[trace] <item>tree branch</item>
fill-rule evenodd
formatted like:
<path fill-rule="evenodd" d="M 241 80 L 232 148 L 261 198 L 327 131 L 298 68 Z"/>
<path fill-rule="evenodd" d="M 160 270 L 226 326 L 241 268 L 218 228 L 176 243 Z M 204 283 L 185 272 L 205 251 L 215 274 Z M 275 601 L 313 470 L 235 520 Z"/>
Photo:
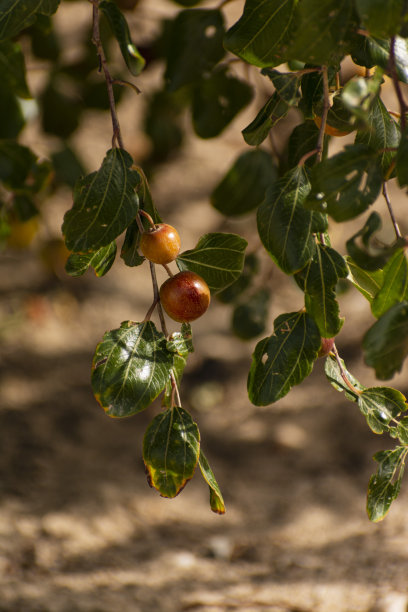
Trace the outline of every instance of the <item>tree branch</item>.
<path fill-rule="evenodd" d="M 402 236 L 392 208 L 388 193 L 387 184 L 386 182 L 383 183 L 382 192 L 388 208 L 391 219 L 397 239 L 401 238 Z"/>

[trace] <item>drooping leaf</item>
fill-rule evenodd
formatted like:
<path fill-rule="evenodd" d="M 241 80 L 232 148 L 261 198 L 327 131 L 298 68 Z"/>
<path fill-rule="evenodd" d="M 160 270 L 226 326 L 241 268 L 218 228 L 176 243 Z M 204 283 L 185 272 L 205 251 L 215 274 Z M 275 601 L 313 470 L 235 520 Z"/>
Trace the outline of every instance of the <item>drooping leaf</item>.
<path fill-rule="evenodd" d="M 124 321 L 119 329 L 111 330 L 105 334 L 101 343 L 97 346 L 93 360 L 92 385 L 94 394 L 98 402 L 109 416 L 116 417 L 126 417 L 141 411 L 148 407 L 153 401 L 164 389 L 173 365 L 173 354 L 166 349 L 166 337 L 159 332 L 151 321 L 140 323 Z"/>
<path fill-rule="evenodd" d="M 212 511 L 218 514 L 225 514 L 225 506 L 223 498 L 221 491 L 210 466 L 207 459 L 201 449 L 200 451 L 199 460 L 199 466 L 202 474 L 209 487 L 210 493 L 210 506 Z"/>
<path fill-rule="evenodd" d="M 390 40 L 357 35 L 354 35 L 351 51 L 351 57 L 356 64 L 370 68 L 378 65 L 388 73 L 390 69 Z M 408 48 L 406 38 L 396 36 L 394 48 L 396 71 L 399 80 L 408 84 Z"/>
<path fill-rule="evenodd" d="M 399 446 L 394 449 L 381 451 L 375 454 L 373 458 L 379 463 L 377 473 L 370 478 L 367 497 L 367 513 L 370 521 L 377 522 L 383 519 L 389 510 L 392 502 L 397 498 L 400 490 L 401 481 L 403 474 L 405 461 L 408 450 L 406 446 Z"/>
<path fill-rule="evenodd" d="M 61 0 L 19 0 L 17 3 L 16 0 L 2 0 L 0 7 L 0 41 L 13 38 L 22 30 L 35 22 L 36 14 L 51 15 L 56 11 Z"/>
<path fill-rule="evenodd" d="M 141 265 L 145 260 L 144 256 L 140 255 L 138 251 L 140 243 L 141 236 L 137 222 L 133 221 L 128 227 L 126 231 L 125 238 L 121 250 L 120 256 L 124 261 L 127 266 L 131 267 L 135 267 Z"/>
<path fill-rule="evenodd" d="M 349 108 L 345 104 L 341 92 L 335 92 L 330 98 L 331 105 L 328 111 L 325 131 L 329 134 L 338 137 L 346 135 L 356 129 L 354 124 L 355 120 L 353 115 Z M 316 102 L 313 106 L 313 110 L 314 120 L 319 128 L 320 128 L 324 105 L 323 99 Z"/>
<path fill-rule="evenodd" d="M 109 271 L 113 264 L 116 256 L 117 248 L 116 242 L 115 241 L 95 251 L 91 251 L 86 253 L 72 253 L 68 258 L 65 268 L 67 274 L 73 277 L 78 277 L 83 275 L 89 267 L 93 267 L 97 277 L 102 277 Z"/>
<path fill-rule="evenodd" d="M 401 136 L 401 140 L 398 149 L 396 157 L 396 174 L 400 188 L 401 187 L 408 185 L 408 130 L 405 130 Z"/>
<path fill-rule="evenodd" d="M 382 184 L 381 169 L 378 162 L 377 154 L 366 145 L 349 145 L 342 151 L 314 166 L 311 174 L 312 190 L 307 203 L 320 202 L 322 209 L 337 221 L 344 221 L 356 217 L 366 210 L 377 199 Z"/>
<path fill-rule="evenodd" d="M 380 289 L 383 283 L 383 272 L 381 269 L 369 271 L 359 267 L 351 257 L 345 257 L 349 270 L 348 280 L 350 280 L 359 292 L 371 303 Z"/>
<path fill-rule="evenodd" d="M 266 189 L 274 183 L 277 175 L 277 171 L 270 154 L 261 149 L 247 151 L 239 156 L 223 178 L 214 189 L 211 196 L 211 204 L 224 215 L 231 216 L 237 216 L 248 213 L 260 205 L 265 196 Z"/>
<path fill-rule="evenodd" d="M 206 74 L 195 88 L 193 93 L 192 112 L 193 126 L 196 134 L 202 138 L 212 138 L 219 135 L 235 117 L 251 100 L 253 95 L 252 88 L 245 82 L 229 74 L 226 68 L 217 70 L 206 76 Z"/>
<path fill-rule="evenodd" d="M 282 0 L 259 2 L 259 0 L 246 0 L 242 17 L 226 33 L 224 43 L 227 49 L 247 62 L 260 67 L 276 66 L 284 62 L 287 58 L 285 53 L 292 31 L 297 4 L 296 0 Z"/>
<path fill-rule="evenodd" d="M 294 128 L 289 138 L 288 147 L 288 164 L 290 169 L 296 166 L 304 155 L 315 149 L 318 140 L 319 130 L 314 121 L 308 120 Z M 306 160 L 305 165 L 308 166 L 312 166 L 316 160 L 316 155 L 313 155 Z"/>
<path fill-rule="evenodd" d="M 245 300 L 235 306 L 232 319 L 232 328 L 235 335 L 244 340 L 249 340 L 261 334 L 265 331 L 269 309 L 270 296 L 270 290 L 266 288 L 262 288 L 244 299 Z"/>
<path fill-rule="evenodd" d="M 173 23 L 171 31 L 165 78 L 169 91 L 174 91 L 183 86 L 197 81 L 206 72 L 210 71 L 222 58 L 225 52 L 222 43 L 224 32 L 224 21 L 221 11 L 214 9 L 186 9 L 178 14 Z"/>
<path fill-rule="evenodd" d="M 408 417 L 406 416 L 402 418 L 401 418 L 398 424 L 397 429 L 397 434 L 399 439 L 402 444 L 404 444 L 408 445 Z"/>
<path fill-rule="evenodd" d="M 375 368 L 377 378 L 384 380 L 391 378 L 397 372 L 401 370 L 403 361 L 408 353 L 408 302 L 404 301 L 393 306 L 374 323 L 366 333 L 363 339 L 363 344 L 364 356 L 366 364 Z"/>
<path fill-rule="evenodd" d="M 134 218 L 138 210 L 138 199 L 134 191 L 139 179 L 139 173 L 130 169 L 133 161 L 130 155 L 121 149 L 116 148 L 109 150 L 99 170 L 79 180 L 75 186 L 73 207 L 65 215 L 62 229 L 68 250 L 76 252 L 95 250 L 110 243 L 124 231 Z"/>
<path fill-rule="evenodd" d="M 215 292 L 223 289 L 237 280 L 242 271 L 244 262 L 244 255 L 247 244 L 246 240 L 236 234 L 220 233 L 210 233 L 202 236 L 194 249 L 189 250 L 184 252 L 179 255 L 176 261 L 177 265 L 180 270 L 190 270 L 200 275 L 207 283 L 211 291 Z"/>
<path fill-rule="evenodd" d="M 262 340 L 256 345 L 248 378 L 248 392 L 250 400 L 256 405 L 268 405 L 285 396 L 293 386 L 302 382 L 311 372 L 321 344 L 321 337 L 318 329 L 312 318 L 305 312 L 295 312 L 280 315 L 274 322 L 274 331 L 273 335 Z"/>
<path fill-rule="evenodd" d="M 99 8 L 106 17 L 113 33 L 119 45 L 123 57 L 129 70 L 134 76 L 138 76 L 145 66 L 145 60 L 142 56 L 133 42 L 130 34 L 128 25 L 125 17 L 115 2 L 111 0 L 102 0 L 99 4 Z"/>
<path fill-rule="evenodd" d="M 344 361 L 340 359 L 342 370 L 340 368 L 334 356 L 328 355 L 325 362 L 325 374 L 332 386 L 339 392 L 344 392 L 345 397 L 350 401 L 357 402 L 361 392 L 365 389 L 346 368 Z M 349 381 L 349 386 L 346 382 L 342 375 Z"/>
<path fill-rule="evenodd" d="M 56 176 L 56 181 L 60 183 L 64 183 L 73 188 L 79 177 L 85 175 L 85 170 L 83 164 L 78 155 L 74 150 L 67 146 L 64 146 L 63 148 L 51 154 L 52 165 Z"/>
<path fill-rule="evenodd" d="M 304 208 L 303 204 L 310 190 L 310 185 L 304 168 L 296 167 L 288 172 L 271 187 L 267 190 L 265 200 L 260 206 L 257 213 L 257 222 L 259 235 L 264 246 L 272 258 L 286 274 L 292 274 L 302 269 L 314 254 L 315 246 L 313 235 L 313 213 Z"/>
<path fill-rule="evenodd" d="M 381 316 L 392 306 L 408 298 L 407 290 L 408 288 L 408 264 L 404 249 L 398 249 L 389 260 L 383 270 L 383 280 L 381 288 L 376 295 L 371 305 L 372 312 L 377 319 Z"/>
<path fill-rule="evenodd" d="M 286 116 L 290 108 L 286 101 L 281 98 L 277 92 L 275 92 L 260 110 L 254 119 L 242 132 L 243 137 L 246 143 L 252 146 L 257 146 L 263 142 L 272 128 L 278 121 Z"/>
<path fill-rule="evenodd" d="M 404 0 L 389 0 L 386 4 L 381 0 L 356 0 L 356 5 L 362 24 L 369 32 L 372 36 L 387 39 L 399 33 L 404 15 L 406 15 L 408 8 Z"/>
<path fill-rule="evenodd" d="M 250 253 L 246 255 L 242 272 L 239 278 L 225 289 L 219 292 L 217 295 L 218 300 L 226 304 L 233 302 L 250 286 L 259 269 L 259 259 L 255 253 Z"/>
<path fill-rule="evenodd" d="M 272 82 L 279 97 L 291 106 L 297 105 L 301 95 L 299 90 L 301 82 L 301 77 L 296 73 L 283 73 L 273 69 L 265 68 L 260 72 L 269 78 Z"/>
<path fill-rule="evenodd" d="M 198 428 L 188 412 L 180 407 L 174 407 L 162 412 L 153 419 L 145 433 L 143 444 L 143 457 L 150 486 L 156 488 L 163 497 L 172 498 L 178 495 L 193 475 L 198 462 L 200 450 L 200 436 Z"/>
<path fill-rule="evenodd" d="M 396 389 L 384 387 L 371 387 L 363 390 L 358 399 L 358 403 L 360 410 L 365 417 L 369 426 L 374 433 L 381 434 L 388 431 L 391 419 L 394 419 L 407 409 L 406 399 L 402 393 Z"/>
<path fill-rule="evenodd" d="M 0 76 L 2 87 L 7 87 L 21 98 L 30 98 L 31 96 L 26 80 L 26 73 L 24 55 L 19 44 L 9 41 L 0 42 Z"/>

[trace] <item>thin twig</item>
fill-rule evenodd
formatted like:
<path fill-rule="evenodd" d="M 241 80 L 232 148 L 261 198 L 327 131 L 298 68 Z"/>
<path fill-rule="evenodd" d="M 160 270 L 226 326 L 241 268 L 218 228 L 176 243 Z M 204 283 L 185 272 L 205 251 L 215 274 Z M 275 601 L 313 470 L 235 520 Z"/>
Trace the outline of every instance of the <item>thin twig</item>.
<path fill-rule="evenodd" d="M 144 318 L 144 320 L 145 322 L 150 320 L 152 314 L 157 305 L 158 301 L 159 300 L 155 297 Z"/>
<path fill-rule="evenodd" d="M 297 166 L 302 167 L 307 160 L 308 159 L 314 155 L 315 155 L 320 152 L 318 148 L 316 148 L 304 154 L 300 159 Z"/>
<path fill-rule="evenodd" d="M 402 238 L 402 235 L 395 217 L 393 210 L 388 193 L 387 185 L 385 181 L 383 184 L 382 191 L 384 198 L 386 202 L 391 219 L 397 239 Z"/>
<path fill-rule="evenodd" d="M 174 275 L 170 269 L 167 264 L 162 264 L 166 271 L 169 276 L 169 277 L 173 277 Z"/>
<path fill-rule="evenodd" d="M 140 94 L 142 93 L 140 89 L 134 84 L 128 81 L 116 78 L 112 80 L 112 84 L 116 84 L 118 85 L 130 87 L 132 89 L 137 93 L 135 94 Z"/>
<path fill-rule="evenodd" d="M 161 304 L 157 280 L 155 268 L 154 264 L 150 260 L 149 262 L 152 281 L 153 287 L 154 299 L 157 299 L 157 304 L 160 322 L 162 331 L 165 336 L 168 337 L 168 332 L 165 321 L 163 311 Z"/>
<path fill-rule="evenodd" d="M 396 37 L 392 36 L 390 43 L 390 52 L 389 63 L 390 71 L 394 87 L 395 92 L 399 102 L 401 118 L 400 120 L 401 124 L 401 131 L 404 132 L 406 125 L 406 114 L 408 110 L 408 106 L 405 101 L 402 92 L 398 78 L 396 67 L 395 49 Z"/>
<path fill-rule="evenodd" d="M 139 210 L 139 214 L 144 216 L 148 221 L 151 227 L 153 228 L 155 227 L 155 223 L 153 219 L 150 214 L 145 211 L 141 209 Z"/>
<path fill-rule="evenodd" d="M 330 108 L 329 87 L 327 66 L 322 66 L 323 86 L 323 92 L 324 96 L 323 105 L 323 110 L 321 118 L 321 123 L 319 131 L 318 139 L 316 147 L 317 151 L 317 156 L 316 163 L 320 162 L 322 158 L 323 146 L 325 130 L 327 119 L 328 112 Z"/>

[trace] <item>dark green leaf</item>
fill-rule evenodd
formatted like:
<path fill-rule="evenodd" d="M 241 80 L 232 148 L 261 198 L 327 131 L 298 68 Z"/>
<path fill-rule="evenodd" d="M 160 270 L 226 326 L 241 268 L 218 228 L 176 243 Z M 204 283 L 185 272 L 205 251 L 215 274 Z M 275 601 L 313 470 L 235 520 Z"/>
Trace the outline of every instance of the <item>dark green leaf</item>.
<path fill-rule="evenodd" d="M 351 54 L 353 60 L 356 64 L 371 68 L 377 65 L 384 69 L 388 73 L 390 69 L 390 41 L 381 39 L 366 37 L 368 36 L 354 35 Z M 397 75 L 402 82 L 408 83 L 408 55 L 407 40 L 397 36 L 395 39 L 395 60 Z"/>
<path fill-rule="evenodd" d="M 86 272 L 89 267 L 93 267 L 97 277 L 102 277 L 109 271 L 113 264 L 116 256 L 117 248 L 116 242 L 114 240 L 113 242 L 95 251 L 91 251 L 86 253 L 72 253 L 68 258 L 65 268 L 66 272 L 71 276 L 76 277 L 82 276 Z"/>
<path fill-rule="evenodd" d="M 302 98 L 299 104 L 299 106 L 304 115 L 305 119 L 313 119 L 314 115 L 313 108 L 320 104 L 324 98 L 323 77 L 320 67 L 313 64 L 306 64 L 305 69 L 315 70 L 302 75 L 301 84 Z M 333 90 L 336 86 L 336 76 L 337 72 L 336 67 L 328 66 L 328 79 L 329 87 Z"/>
<path fill-rule="evenodd" d="M 372 212 L 363 227 L 346 242 L 346 247 L 349 254 L 357 265 L 365 270 L 374 271 L 383 268 L 388 258 L 395 249 L 395 246 L 389 247 L 380 247 L 376 245 L 375 234 L 382 227 L 381 218 L 377 213 Z M 357 245 L 357 239 L 361 239 L 362 246 Z"/>
<path fill-rule="evenodd" d="M 163 161 L 167 159 L 171 153 L 179 149 L 183 141 L 182 112 L 188 100 L 185 90 L 183 89 L 174 92 L 160 91 L 155 92 L 148 100 L 144 122 L 145 133 L 151 138 L 153 149 L 151 155 L 154 161 Z"/>
<path fill-rule="evenodd" d="M 340 360 L 342 367 L 341 371 L 338 363 L 334 356 L 329 355 L 326 359 L 325 364 L 325 373 L 332 386 L 339 392 L 344 392 L 346 398 L 351 401 L 357 402 L 360 395 L 364 388 L 347 370 L 345 366 L 344 362 L 341 358 Z M 350 384 L 350 386 L 346 383 L 342 375 L 342 372 Z"/>
<path fill-rule="evenodd" d="M 369 519 L 375 523 L 383 519 L 389 510 L 392 502 L 397 498 L 400 490 L 401 481 L 403 474 L 405 461 L 408 450 L 406 446 L 401 446 L 391 450 L 381 451 L 375 454 L 373 458 L 379 463 L 377 473 L 370 478 L 367 497 L 367 511 Z"/>
<path fill-rule="evenodd" d="M 406 0 L 388 0 L 386 4 L 381 0 L 356 0 L 356 6 L 360 16 L 362 24 L 372 35 L 381 38 L 389 38 L 399 33 L 403 18 L 407 11 Z"/>
<path fill-rule="evenodd" d="M 383 270 L 383 282 L 381 288 L 372 302 L 371 307 L 372 312 L 376 318 L 380 317 L 391 307 L 407 298 L 408 278 L 408 264 L 404 249 L 398 249 L 389 260 Z"/>
<path fill-rule="evenodd" d="M 2 0 L 0 7 L 0 41 L 12 38 L 25 28 L 34 23 L 37 13 L 45 15 L 52 15 L 57 9 L 61 0 L 17 0 Z"/>
<path fill-rule="evenodd" d="M 125 417 L 141 411 L 148 407 L 153 401 L 164 389 L 173 365 L 173 355 L 166 349 L 166 337 L 158 331 L 151 321 L 136 324 L 129 321 L 124 321 L 119 329 L 111 330 L 104 335 L 102 342 L 98 345 L 93 359 L 92 386 L 95 398 L 110 417 Z"/>
<path fill-rule="evenodd" d="M 30 98 L 31 96 L 26 80 L 26 73 L 24 56 L 20 45 L 9 41 L 0 42 L 0 79 L 3 87 L 7 87 L 8 88 L 21 98 Z"/>
<path fill-rule="evenodd" d="M 181 253 L 177 259 L 177 265 L 180 270 L 190 270 L 197 273 L 205 280 L 212 291 L 218 291 L 226 287 L 236 280 L 240 275 L 242 271 L 244 262 L 244 255 L 247 244 L 246 240 L 236 234 L 220 233 L 210 233 L 202 236 L 194 249 Z"/>
<path fill-rule="evenodd" d="M 226 34 L 224 44 L 227 49 L 249 63 L 261 67 L 275 66 L 284 62 L 287 58 L 285 53 L 291 34 L 293 26 L 297 2 L 293 0 L 280 0 L 259 2 L 259 0 L 246 0 L 243 14 L 237 23 L 232 26 Z"/>
<path fill-rule="evenodd" d="M 24 126 L 25 124 L 25 118 L 23 114 L 21 105 L 18 99 L 13 92 L 12 92 L 7 88 L 0 87 L 0 117 L 4 118 L 0 123 L 0 139 L 11 139 L 16 138 Z"/>
<path fill-rule="evenodd" d="M 252 146 L 257 146 L 263 142 L 271 129 L 278 121 L 286 116 L 290 108 L 290 106 L 275 92 L 264 106 L 260 110 L 253 121 L 242 131 L 243 136 L 246 143 Z"/>
<path fill-rule="evenodd" d="M 99 170 L 79 180 L 75 186 L 73 207 L 65 215 L 62 229 L 68 250 L 79 252 L 95 250 L 110 243 L 124 231 L 134 218 L 138 210 L 138 198 L 134 192 L 134 188 L 140 179 L 138 173 L 130 168 L 133 162 L 131 156 L 125 151 L 116 148 L 109 150 Z"/>
<path fill-rule="evenodd" d="M 13 211 L 18 219 L 23 222 L 27 221 L 32 218 L 39 214 L 38 208 L 36 206 L 32 198 L 25 194 L 19 194 L 14 196 L 13 203 Z"/>
<path fill-rule="evenodd" d="M 321 344 L 321 337 L 318 329 L 312 318 L 305 312 L 295 312 L 280 315 L 274 322 L 274 331 L 273 335 L 262 340 L 257 344 L 252 359 L 252 363 L 248 378 L 248 391 L 250 400 L 256 405 L 268 405 L 285 396 L 293 386 L 302 382 L 311 372 Z"/>
<path fill-rule="evenodd" d="M 363 347 L 366 364 L 375 368 L 377 378 L 384 380 L 391 378 L 397 372 L 401 370 L 403 361 L 408 353 L 408 302 L 404 301 L 393 306 L 372 325 L 363 338 Z"/>
<path fill-rule="evenodd" d="M 19 144 L 13 140 L 0 140 L 0 179 L 7 188 L 14 190 L 23 189 L 27 178 L 36 161 L 36 156 L 29 148 Z"/>
<path fill-rule="evenodd" d="M 343 136 L 351 132 L 355 129 L 354 122 L 354 117 L 349 108 L 346 106 L 340 93 L 335 93 L 331 98 L 331 105 L 328 111 L 327 117 L 326 130 L 327 133 L 334 136 Z M 323 100 L 321 100 L 313 106 L 313 114 L 319 128 L 321 123 L 321 118 L 323 114 Z"/>
<path fill-rule="evenodd" d="M 61 55 L 60 40 L 53 27 L 53 22 L 50 16 L 38 15 L 36 21 L 30 29 L 31 43 L 31 48 L 32 52 L 37 58 L 55 61 Z"/>
<path fill-rule="evenodd" d="M 205 480 L 209 486 L 210 494 L 210 506 L 212 511 L 218 514 L 225 514 L 225 506 L 221 491 L 210 466 L 203 452 L 200 449 L 199 462 L 199 466 L 202 474 Z"/>
<path fill-rule="evenodd" d="M 173 91 L 183 86 L 197 81 L 206 72 L 210 71 L 222 58 L 225 52 L 222 43 L 224 32 L 224 21 L 221 11 L 214 9 L 187 9 L 179 13 L 173 23 L 165 76 L 169 90 Z"/>
<path fill-rule="evenodd" d="M 232 328 L 234 333 L 240 338 L 244 340 L 248 340 L 260 335 L 265 331 L 269 309 L 270 295 L 270 289 L 262 288 L 246 298 L 243 302 L 235 306 L 232 319 Z"/>
<path fill-rule="evenodd" d="M 83 108 L 76 97 L 65 94 L 58 82 L 49 82 L 47 86 L 41 95 L 40 100 L 42 115 L 42 128 L 46 133 L 56 135 L 63 139 L 67 138 L 79 127 L 80 118 Z"/>
<path fill-rule="evenodd" d="M 141 235 L 139 229 L 137 222 L 133 221 L 128 227 L 126 231 L 125 238 L 121 250 L 120 256 L 124 261 L 127 266 L 131 267 L 135 267 L 141 265 L 145 260 L 144 256 L 140 255 L 138 251 L 140 242 Z"/>
<path fill-rule="evenodd" d="M 374 433 L 381 434 L 388 431 L 391 419 L 394 419 L 407 409 L 406 400 L 403 394 L 396 389 L 384 387 L 371 387 L 363 390 L 358 399 L 358 404 L 362 413 L 366 418 L 368 425 Z"/>
<path fill-rule="evenodd" d="M 371 303 L 377 294 L 381 287 L 383 282 L 383 272 L 381 269 L 370 271 L 365 270 L 358 266 L 351 257 L 345 257 L 349 270 L 348 278 L 363 296 Z"/>
<path fill-rule="evenodd" d="M 238 216 L 249 212 L 258 207 L 264 199 L 266 190 L 270 186 L 275 182 L 277 174 L 276 168 L 269 153 L 261 149 L 254 149 L 241 154 L 235 161 L 224 177 L 211 194 L 211 204 L 224 215 L 231 216 Z"/>
<path fill-rule="evenodd" d="M 406 416 L 402 418 L 401 418 L 397 428 L 397 432 L 398 436 L 399 439 L 402 444 L 407 444 L 408 446 L 408 417 Z"/>
<path fill-rule="evenodd" d="M 322 209 L 337 221 L 344 221 L 355 217 L 363 212 L 376 200 L 382 185 L 381 169 L 378 162 L 377 154 L 366 145 L 347 145 L 344 150 L 314 166 L 311 174 L 312 192 L 307 200 L 311 204 L 320 202 Z"/>
<path fill-rule="evenodd" d="M 119 44 L 122 55 L 130 72 L 135 76 L 138 76 L 145 66 L 145 60 L 141 55 L 136 46 L 133 44 L 126 19 L 114 1 L 103 0 L 99 4 L 99 8 L 107 18 L 112 31 Z"/>
<path fill-rule="evenodd" d="M 301 78 L 298 74 L 290 73 L 282 73 L 276 70 L 265 68 L 260 72 L 264 75 L 269 77 L 273 84 L 277 93 L 288 105 L 293 106 L 297 104 L 301 96 L 299 89 L 300 88 Z"/>
<path fill-rule="evenodd" d="M 51 158 L 56 177 L 57 182 L 64 183 L 73 188 L 78 178 L 86 173 L 82 162 L 79 158 L 76 152 L 66 145 L 64 148 L 56 152 L 52 153 Z"/>
<path fill-rule="evenodd" d="M 401 137 L 401 139 L 397 153 L 396 160 L 396 174 L 400 187 L 408 185 L 408 130 L 405 130 Z"/>
<path fill-rule="evenodd" d="M 242 272 L 239 278 L 225 289 L 221 291 L 217 294 L 217 298 L 223 303 L 227 304 L 235 301 L 250 285 L 259 270 L 259 260 L 255 253 L 250 253 L 246 255 Z"/>
<path fill-rule="evenodd" d="M 303 204 L 310 190 L 310 185 L 304 169 L 296 166 L 279 180 L 267 191 L 265 200 L 259 207 L 257 215 L 258 232 L 264 246 L 270 255 L 286 274 L 292 274 L 302 269 L 313 256 L 315 248 L 315 242 L 313 236 L 313 217 L 312 212 L 305 209 Z"/>
<path fill-rule="evenodd" d="M 290 136 L 288 146 L 288 164 L 290 168 L 296 166 L 304 155 L 315 149 L 317 144 L 319 131 L 314 121 L 308 120 L 303 123 L 295 127 Z M 316 160 L 316 155 L 314 155 L 306 159 L 305 166 L 313 166 Z"/>
<path fill-rule="evenodd" d="M 200 450 L 200 434 L 197 426 L 188 413 L 180 407 L 174 407 L 166 410 L 155 417 L 146 431 L 143 443 L 143 457 L 150 485 L 158 490 L 161 496 L 171 498 L 175 497 L 184 487 L 192 477 L 198 462 Z"/>
<path fill-rule="evenodd" d="M 241 110 L 251 101 L 253 93 L 251 88 L 244 82 L 228 74 L 227 69 L 220 69 L 204 77 L 194 89 L 193 95 L 192 112 L 193 126 L 196 134 L 202 138 L 212 138 L 219 135 Z"/>

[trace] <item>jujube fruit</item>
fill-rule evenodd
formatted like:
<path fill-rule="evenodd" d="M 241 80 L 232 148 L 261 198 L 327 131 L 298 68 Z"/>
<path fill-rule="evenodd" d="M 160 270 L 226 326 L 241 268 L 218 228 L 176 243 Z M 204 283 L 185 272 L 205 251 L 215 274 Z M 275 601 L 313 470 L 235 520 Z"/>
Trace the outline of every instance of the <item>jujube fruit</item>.
<path fill-rule="evenodd" d="M 190 322 L 202 316 L 209 306 L 210 300 L 210 291 L 208 286 L 204 279 L 197 274 L 191 271 L 181 271 L 164 282 L 160 289 L 160 299 L 163 307 L 168 316 L 179 322 Z"/>
<path fill-rule="evenodd" d="M 181 244 L 180 238 L 176 229 L 170 225 L 164 223 L 160 223 L 155 225 L 141 235 L 140 248 L 143 255 L 152 262 L 158 264 L 165 264 L 169 263 L 175 259 L 179 253 Z"/>

